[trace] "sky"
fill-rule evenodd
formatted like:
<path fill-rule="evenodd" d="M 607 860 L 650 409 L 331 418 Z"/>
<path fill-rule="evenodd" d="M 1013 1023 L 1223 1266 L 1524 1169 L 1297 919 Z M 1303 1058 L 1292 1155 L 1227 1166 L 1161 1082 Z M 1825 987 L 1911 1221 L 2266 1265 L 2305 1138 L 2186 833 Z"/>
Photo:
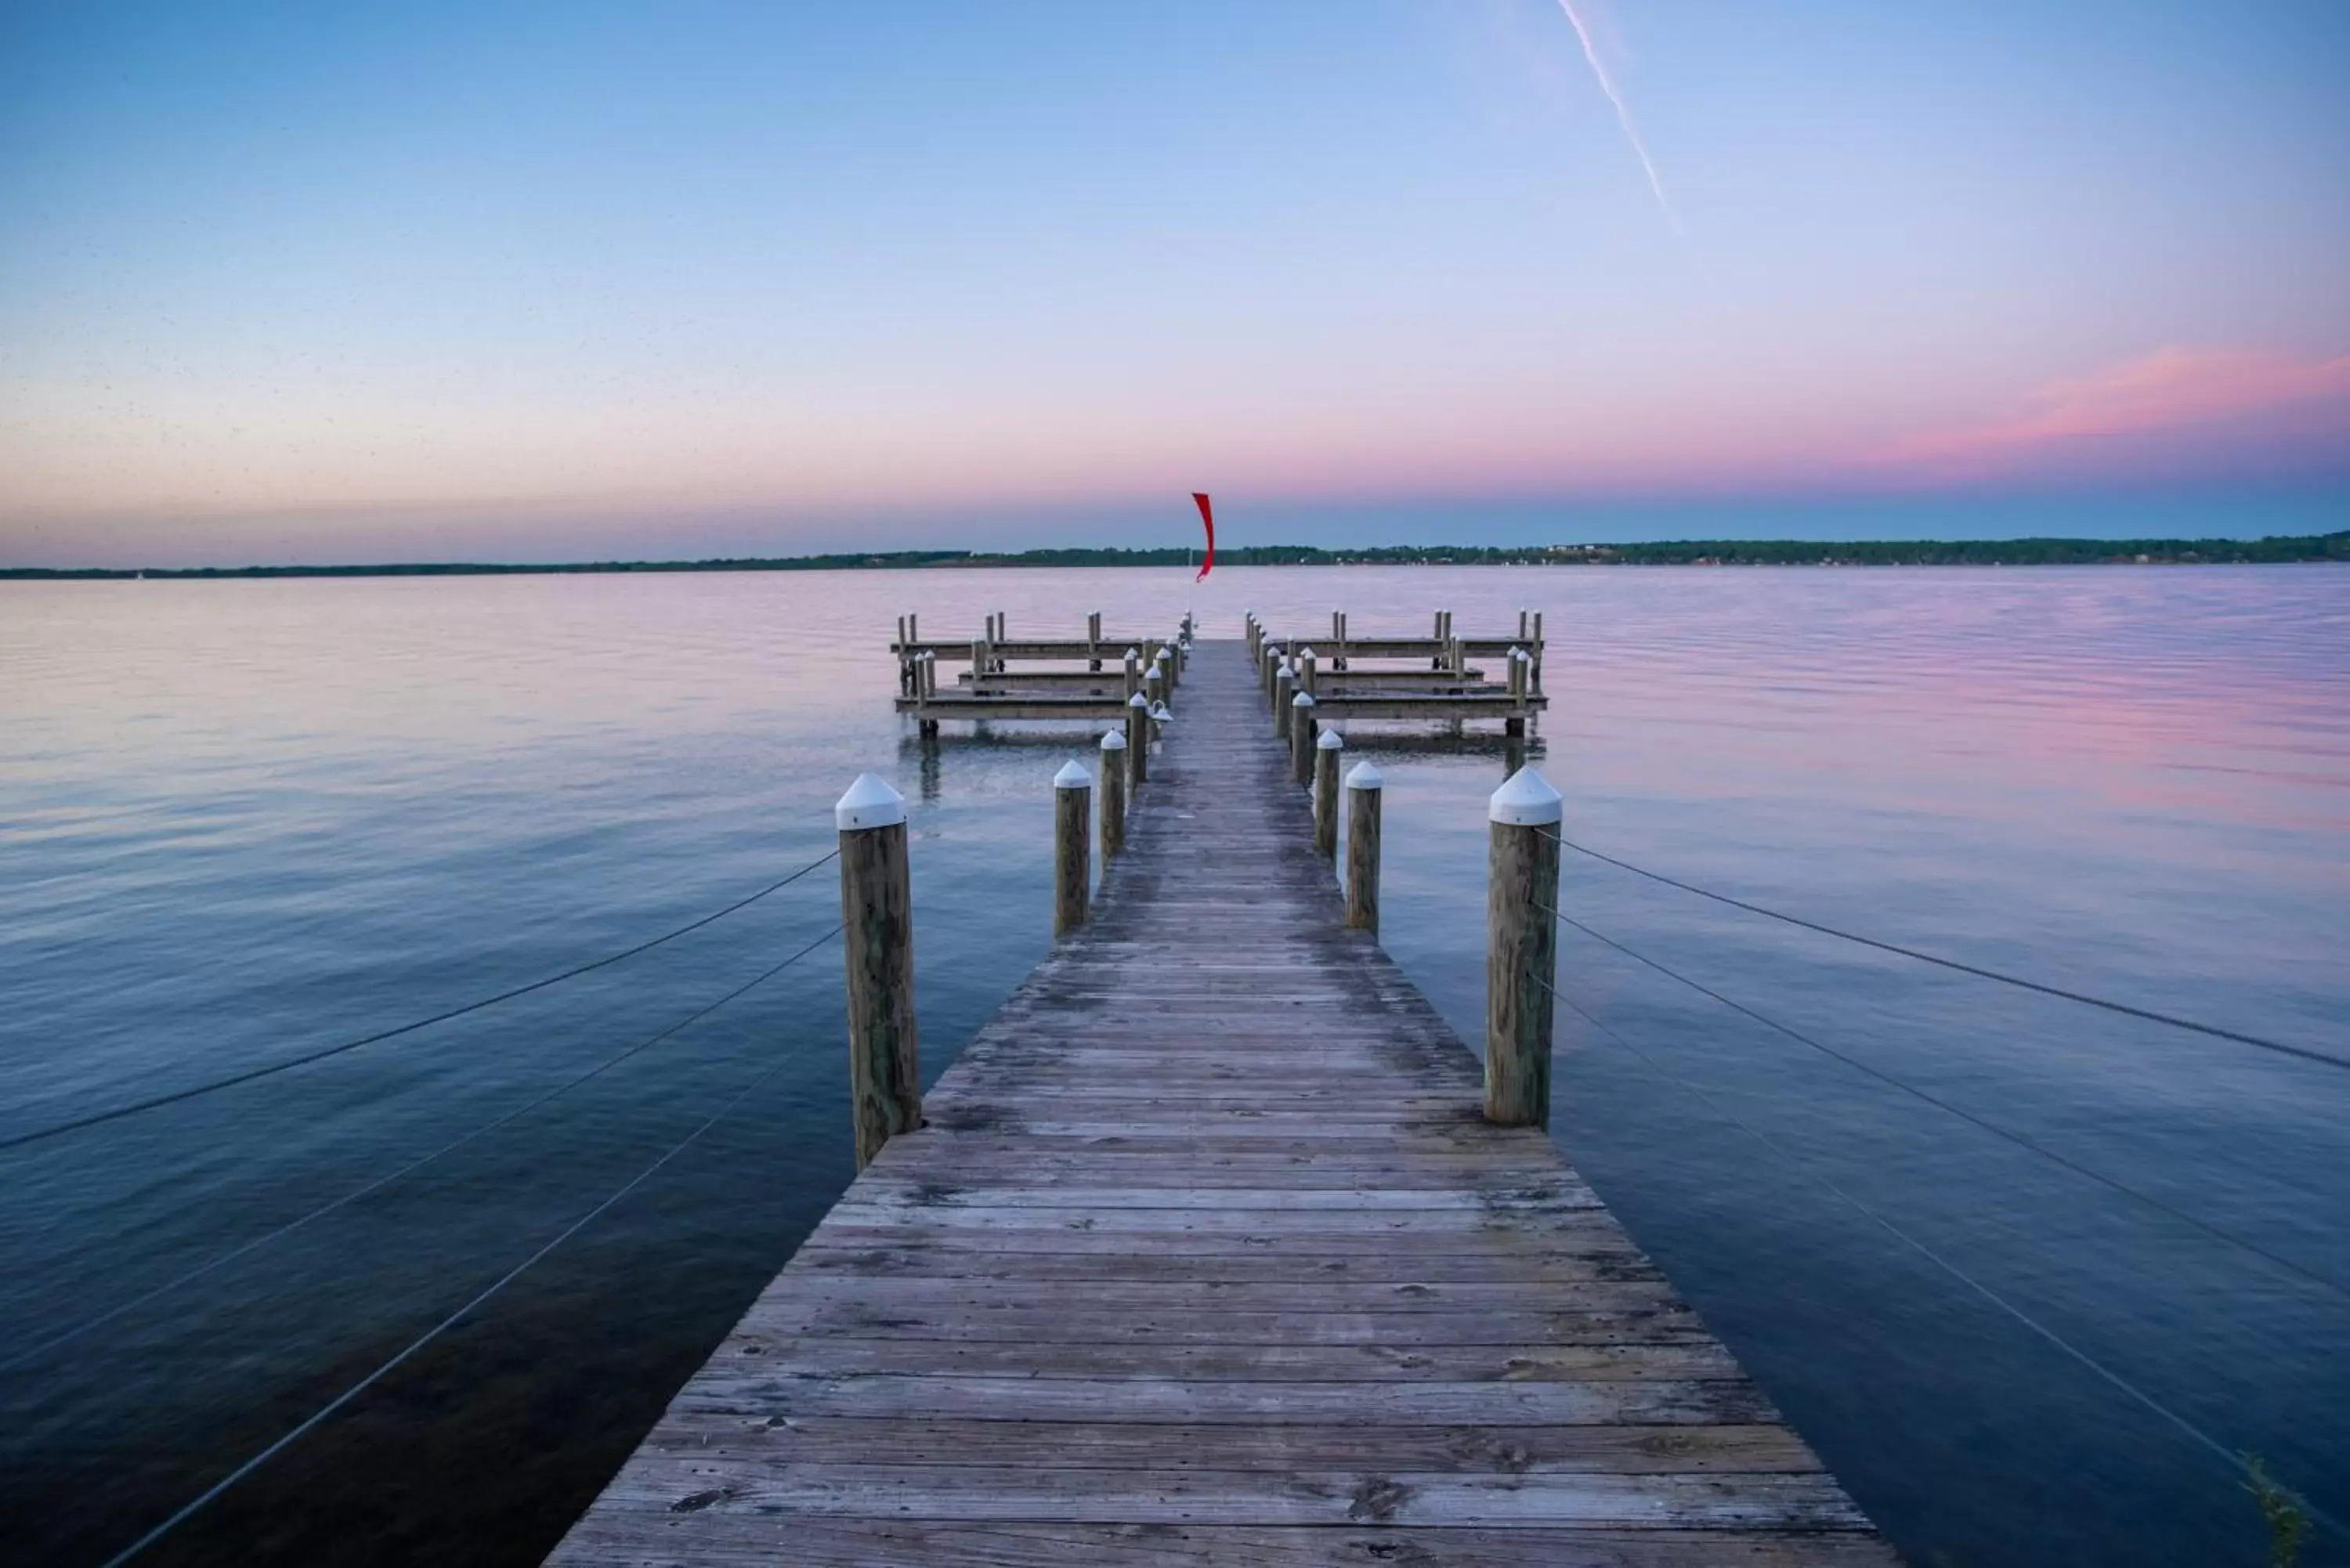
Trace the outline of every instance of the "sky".
<path fill-rule="evenodd" d="M 2350 15 L 2342 0 L 2203 1 L 1272 0 L 1088 3 L 159 5 L 0 2 L 0 566 L 692 556 L 871 548 L 1188 542 L 1191 489 L 1211 490 L 1228 542 L 1497 543 L 1671 536 L 2314 532 L 2350 526 Z"/>

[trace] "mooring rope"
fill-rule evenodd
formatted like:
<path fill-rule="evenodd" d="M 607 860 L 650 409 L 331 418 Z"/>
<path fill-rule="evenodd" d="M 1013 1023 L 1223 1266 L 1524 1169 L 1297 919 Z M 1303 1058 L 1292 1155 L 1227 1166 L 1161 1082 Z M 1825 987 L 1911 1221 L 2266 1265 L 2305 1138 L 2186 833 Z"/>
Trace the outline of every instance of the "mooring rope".
<path fill-rule="evenodd" d="M 172 1293 L 239 1259 L 383 1189 L 598 1077 L 670 1038 L 775 977 L 844 930 L 844 924 L 836 924 L 823 935 L 734 990 L 547 1091 L 405 1164 L 133 1297 L 0 1360 L 2 1373 L 40 1357 L 130 1312 Z"/>
<path fill-rule="evenodd" d="M 2022 1134 L 1981 1116 L 1764 1014 L 1600 932 L 1565 913 L 1536 903 L 1536 907 L 1588 937 L 1737 1012 L 1883 1084 L 2138 1202 L 2210 1237 L 2262 1259 L 2277 1268 L 2348 1297 L 2350 1287 L 2076 1160 Z"/>
<path fill-rule="evenodd" d="M 702 1137 L 783 1067 L 780 1059 L 759 1075 L 701 1124 L 623 1185 L 584 1213 L 522 1261 L 373 1369 L 117 1553 L 106 1560 L 105 1568 L 130 1562 L 344 1407 L 496 1295 L 598 1218 L 619 1203 Z"/>
<path fill-rule="evenodd" d="M 838 857 L 837 847 L 808 865 L 712 913 L 625 950 L 541 979 L 406 1023 L 206 1082 L 0 1138 L 2 1152 L 243 1085 L 431 1027 L 548 988 L 610 966 L 700 929 L 794 883 Z"/>
<path fill-rule="evenodd" d="M 1577 843 L 1555 829 L 1548 834 L 1565 847 L 1652 881 L 1750 913 L 1914 961 L 2106 1011 L 2339 1068 L 2350 1069 L 2349 1058 L 2060 987 L 1855 933 L 1740 898 L 1640 867 Z"/>
<path fill-rule="evenodd" d="M 1659 1076 L 1700 1099 L 1717 1114 L 1784 1161 L 1796 1174 L 1821 1187 L 2074 1362 L 2165 1421 L 2219 1459 L 2247 1481 L 2258 1482 L 2247 1456 L 2229 1449 L 2211 1435 L 2082 1349 L 1852 1194 L 1831 1179 L 1811 1168 L 1723 1105 L 1699 1085 L 1666 1069 L 1648 1053 L 1606 1024 L 1570 998 L 1545 985 L 1544 989 L 1617 1044 L 1633 1052 Z M 2350 1526 L 2302 1493 L 2293 1498 L 2309 1515 L 2341 1534 L 2350 1535 Z"/>

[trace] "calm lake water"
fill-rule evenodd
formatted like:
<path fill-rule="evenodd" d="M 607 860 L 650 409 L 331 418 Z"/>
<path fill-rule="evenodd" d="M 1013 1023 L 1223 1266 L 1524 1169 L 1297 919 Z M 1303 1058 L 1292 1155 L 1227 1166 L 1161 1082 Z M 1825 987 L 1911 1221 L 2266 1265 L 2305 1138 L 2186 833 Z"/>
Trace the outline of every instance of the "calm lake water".
<path fill-rule="evenodd" d="M 831 802 L 860 769 L 882 771 L 911 799 L 924 1067 L 938 1072 L 1048 944 L 1050 775 L 1086 739 L 1043 726 L 920 743 L 890 713 L 894 616 L 962 635 L 1001 608 L 1015 632 L 1170 626 L 1190 600 L 1209 636 L 1235 636 L 1248 606 L 1278 626 L 1420 632 L 1442 605 L 1466 635 L 1546 613 L 1552 708 L 1534 759 L 1567 797 L 1570 836 L 1627 860 L 1830 924 L 2350 1059 L 2350 572 L 2319 568 L 1955 571 L 1339 568 L 1181 573 L 1025 571 L 0 586 L 0 1137 L 394 1025 L 635 943 L 757 889 L 832 846 Z M 2350 1072 L 2032 995 L 1771 923 L 1570 854 L 1562 901 L 1573 918 L 1817 1042 L 2146 1197 L 2140 1199 L 1929 1104 L 1570 929 L 1561 949 L 1559 1137 L 1574 1159 L 1917 1564 L 2259 1564 L 2266 1539 L 2238 1475 L 2143 1397 L 2350 1516 Z M 20 1563 L 99 1563 L 525 1258 L 753 1084 L 711 1132 L 462 1325 L 244 1481 L 151 1553 L 155 1563 L 535 1563 L 850 1178 L 837 947 L 542 1106 L 532 1101 L 744 983 L 838 918 L 829 867 L 676 943 L 494 1009 L 228 1091 L 0 1153 L 0 1553 Z M 1503 776 L 1498 742 L 1361 727 L 1348 740 L 1387 772 L 1388 946 L 1466 1035 L 1481 1030 L 1484 797 Z M 314 1222 L 142 1303 L 142 1293 L 526 1106 L 510 1120 Z M 2350 1541 L 2320 1528 L 2305 1562 L 2350 1563 Z"/>

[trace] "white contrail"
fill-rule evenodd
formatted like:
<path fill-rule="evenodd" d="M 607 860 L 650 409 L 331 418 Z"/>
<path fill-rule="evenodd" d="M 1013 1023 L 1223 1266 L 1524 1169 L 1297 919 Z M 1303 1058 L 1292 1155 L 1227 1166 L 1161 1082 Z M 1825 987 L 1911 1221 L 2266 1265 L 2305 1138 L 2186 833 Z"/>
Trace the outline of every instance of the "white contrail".
<path fill-rule="evenodd" d="M 1612 79 L 1583 21 L 1571 0 L 1558 0 L 1575 33 L 1588 63 L 1605 96 L 1608 99 L 1643 169 L 1659 207 L 1678 235 L 1686 234 L 1665 192 L 1653 162 L 1645 147 L 1625 101 Z"/>

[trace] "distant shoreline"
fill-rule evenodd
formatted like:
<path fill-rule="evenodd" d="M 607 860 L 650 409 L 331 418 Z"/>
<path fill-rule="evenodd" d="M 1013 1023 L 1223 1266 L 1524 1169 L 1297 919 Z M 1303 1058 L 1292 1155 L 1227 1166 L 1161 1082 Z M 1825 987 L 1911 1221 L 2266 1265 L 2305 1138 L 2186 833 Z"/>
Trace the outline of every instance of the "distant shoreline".
<path fill-rule="evenodd" d="M 1393 546 L 1345 550 L 1288 545 L 1243 546 L 1220 550 L 1217 564 L 1232 566 L 1766 566 L 2216 565 L 2350 563 L 2350 529 L 2320 535 L 2272 536 L 2254 540 L 2023 538 L 1978 541 L 1893 541 L 1701 540 L 1648 543 L 1502 546 Z M 1196 564 L 1197 551 L 1177 547 L 1148 549 L 1066 548 L 1016 552 L 909 551 L 670 561 L 314 565 L 156 568 L 0 567 L 0 580 L 222 579 L 968 568 L 1177 566 Z"/>

